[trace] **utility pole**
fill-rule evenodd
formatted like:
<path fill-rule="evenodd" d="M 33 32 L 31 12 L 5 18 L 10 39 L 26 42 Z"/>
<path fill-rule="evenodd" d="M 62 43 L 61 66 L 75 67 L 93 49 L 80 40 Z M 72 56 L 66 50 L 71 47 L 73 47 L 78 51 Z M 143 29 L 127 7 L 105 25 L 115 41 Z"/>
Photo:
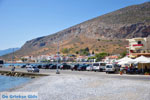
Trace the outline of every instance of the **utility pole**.
<path fill-rule="evenodd" d="M 14 49 L 13 47 L 12 59 L 12 66 L 14 62 Z"/>
<path fill-rule="evenodd" d="M 12 68 L 11 71 L 15 71 L 14 60 L 14 49 L 13 47 L 12 59 L 12 66 L 11 64 Z"/>
<path fill-rule="evenodd" d="M 57 65 L 56 74 L 60 74 L 58 67 L 59 61 L 59 39 L 57 42 Z"/>

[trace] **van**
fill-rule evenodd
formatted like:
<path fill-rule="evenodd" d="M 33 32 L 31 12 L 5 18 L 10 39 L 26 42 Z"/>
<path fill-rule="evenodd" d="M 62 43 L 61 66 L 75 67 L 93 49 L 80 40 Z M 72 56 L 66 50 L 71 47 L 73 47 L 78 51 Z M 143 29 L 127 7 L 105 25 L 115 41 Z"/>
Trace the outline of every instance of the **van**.
<path fill-rule="evenodd" d="M 105 71 L 105 69 L 106 63 L 102 62 L 95 62 L 97 63 L 93 63 L 93 71 L 96 71 L 94 72 L 99 71 Z"/>
<path fill-rule="evenodd" d="M 4 61 L 2 60 L 0 60 L 0 67 L 3 67 Z"/>
<path fill-rule="evenodd" d="M 114 73 L 118 72 L 120 68 L 118 68 L 120 67 L 115 64 L 106 64 L 105 71 L 107 73 Z"/>

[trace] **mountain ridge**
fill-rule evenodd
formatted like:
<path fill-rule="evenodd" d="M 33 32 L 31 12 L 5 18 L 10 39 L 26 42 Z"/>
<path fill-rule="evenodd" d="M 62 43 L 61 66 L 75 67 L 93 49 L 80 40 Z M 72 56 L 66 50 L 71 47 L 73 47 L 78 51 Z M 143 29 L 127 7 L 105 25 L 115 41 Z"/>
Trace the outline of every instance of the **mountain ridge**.
<path fill-rule="evenodd" d="M 7 48 L 9 49 L 0 50 L 0 56 L 2 56 L 13 52 L 14 49 L 14 52 L 20 49 L 21 48 Z"/>
<path fill-rule="evenodd" d="M 16 56 L 19 57 L 27 55 L 33 55 L 48 54 L 52 54 L 56 53 L 57 45 L 58 40 L 60 43 L 60 52 L 62 48 L 67 48 L 71 49 L 70 53 L 74 53 L 79 50 L 83 48 L 87 47 L 91 50 L 89 51 L 102 52 L 107 52 L 111 54 L 121 53 L 122 52 L 126 50 L 125 45 L 127 45 L 127 41 L 124 40 L 128 38 L 141 37 L 147 37 L 150 33 L 150 2 L 147 2 L 142 4 L 130 6 L 103 15 L 86 21 L 71 27 L 55 33 L 50 35 L 36 38 L 28 41 L 22 46 L 20 50 L 16 52 Z M 9 58 L 9 55 L 7 55 L 3 58 Z"/>

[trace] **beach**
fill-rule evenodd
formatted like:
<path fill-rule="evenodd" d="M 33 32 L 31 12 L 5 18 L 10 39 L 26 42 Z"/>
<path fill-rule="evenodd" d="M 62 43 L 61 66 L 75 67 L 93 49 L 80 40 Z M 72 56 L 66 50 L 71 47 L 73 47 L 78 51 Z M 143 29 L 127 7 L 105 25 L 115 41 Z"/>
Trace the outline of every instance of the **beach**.
<path fill-rule="evenodd" d="M 150 81 L 150 77 L 148 76 L 142 76 L 138 75 L 134 76 L 135 75 L 129 76 L 125 75 L 121 76 L 117 74 L 115 75 L 107 75 L 104 73 L 83 72 L 75 72 L 71 73 L 71 71 L 62 71 L 61 74 L 55 74 L 55 70 L 50 76 L 40 77 L 42 78 L 32 80 L 32 82 L 28 82 L 30 83 L 24 85 L 17 88 L 12 89 L 11 92 L 38 92 L 38 99 L 41 100 L 149 100 L 150 96 L 150 86 L 149 88 Z"/>

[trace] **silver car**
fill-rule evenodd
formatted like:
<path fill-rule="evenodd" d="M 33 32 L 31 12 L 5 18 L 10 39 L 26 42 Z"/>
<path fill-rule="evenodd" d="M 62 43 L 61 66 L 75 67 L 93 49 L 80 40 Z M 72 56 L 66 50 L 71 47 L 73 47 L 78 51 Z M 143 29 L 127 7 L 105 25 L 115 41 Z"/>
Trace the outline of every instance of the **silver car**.
<path fill-rule="evenodd" d="M 86 67 L 87 72 L 88 71 L 92 71 L 93 70 L 93 66 L 92 65 L 88 65 L 90 66 Z"/>
<path fill-rule="evenodd" d="M 30 72 L 39 72 L 39 68 L 38 68 L 34 66 L 29 66 L 28 68 L 27 66 L 27 71 Z"/>
<path fill-rule="evenodd" d="M 97 63 L 93 63 L 93 71 L 96 71 L 94 72 L 99 71 L 105 71 L 105 69 L 106 63 L 102 62 L 95 62 Z"/>

